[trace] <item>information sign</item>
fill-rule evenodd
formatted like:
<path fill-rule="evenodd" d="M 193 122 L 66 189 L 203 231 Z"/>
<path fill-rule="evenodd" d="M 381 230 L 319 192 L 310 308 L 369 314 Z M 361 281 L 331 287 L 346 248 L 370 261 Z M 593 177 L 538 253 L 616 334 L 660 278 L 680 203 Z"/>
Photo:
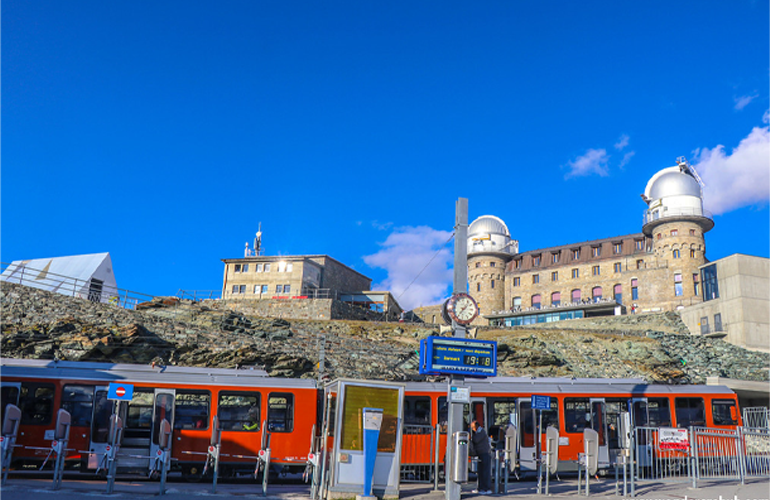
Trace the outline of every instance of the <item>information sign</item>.
<path fill-rule="evenodd" d="M 671 428 L 659 428 L 658 432 L 659 438 L 659 448 L 662 450 L 676 450 L 685 451 L 689 450 L 689 438 L 687 429 Z"/>
<path fill-rule="evenodd" d="M 497 345 L 496 341 L 442 337 L 429 337 L 421 341 L 420 354 L 420 361 L 419 374 L 457 374 L 475 377 L 492 377 L 497 375 Z"/>
<path fill-rule="evenodd" d="M 108 400 L 127 401 L 131 401 L 133 394 L 134 386 L 130 384 L 114 383 L 110 383 L 108 387 Z"/>
<path fill-rule="evenodd" d="M 531 395 L 531 405 L 532 409 L 539 410 L 550 410 L 551 406 L 550 405 L 550 401 L 551 397 L 546 395 Z"/>

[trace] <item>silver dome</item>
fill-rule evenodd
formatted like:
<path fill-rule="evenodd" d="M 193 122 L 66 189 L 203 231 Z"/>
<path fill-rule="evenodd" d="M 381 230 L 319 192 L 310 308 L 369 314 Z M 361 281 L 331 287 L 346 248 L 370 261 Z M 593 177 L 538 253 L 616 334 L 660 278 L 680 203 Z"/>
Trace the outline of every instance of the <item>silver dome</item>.
<path fill-rule="evenodd" d="M 509 230 L 503 221 L 497 217 L 489 215 L 485 215 L 478 218 L 470 224 L 468 231 L 468 235 L 495 234 L 510 237 Z"/>
<path fill-rule="evenodd" d="M 683 195 L 690 196 L 701 197 L 701 192 L 700 185 L 694 177 L 686 173 L 675 171 L 669 171 L 661 175 L 655 179 L 649 189 L 649 198 L 654 200 L 666 197 Z"/>

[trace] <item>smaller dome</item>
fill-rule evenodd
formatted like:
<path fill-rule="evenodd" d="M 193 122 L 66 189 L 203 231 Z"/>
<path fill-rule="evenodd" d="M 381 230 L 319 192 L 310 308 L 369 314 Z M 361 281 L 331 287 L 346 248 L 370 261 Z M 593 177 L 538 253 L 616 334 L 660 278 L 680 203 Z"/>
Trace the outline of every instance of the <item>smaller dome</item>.
<path fill-rule="evenodd" d="M 497 217 L 489 215 L 485 215 L 478 218 L 470 224 L 468 231 L 468 236 L 486 234 L 492 235 L 492 234 L 505 236 L 510 238 L 509 230 L 503 221 Z"/>
<path fill-rule="evenodd" d="M 675 171 L 668 171 L 654 179 L 648 189 L 649 192 L 648 197 L 653 200 L 673 196 L 682 196 L 680 195 L 701 197 L 701 190 L 698 181 L 692 176 L 686 173 Z"/>

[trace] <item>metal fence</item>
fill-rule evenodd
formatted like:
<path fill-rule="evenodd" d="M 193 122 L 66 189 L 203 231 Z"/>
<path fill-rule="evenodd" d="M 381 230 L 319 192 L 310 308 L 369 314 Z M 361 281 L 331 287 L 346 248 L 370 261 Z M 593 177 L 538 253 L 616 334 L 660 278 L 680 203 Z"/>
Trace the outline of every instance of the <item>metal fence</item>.
<path fill-rule="evenodd" d="M 400 470 L 401 482 L 422 483 L 432 483 L 435 467 L 436 446 L 437 440 L 436 429 L 429 425 L 403 425 L 402 436 L 401 472 Z"/>
<path fill-rule="evenodd" d="M 764 407 L 745 407 L 742 412 L 744 426 L 750 428 L 770 429 L 770 408 Z"/>
<path fill-rule="evenodd" d="M 95 302 L 108 303 L 126 309 L 135 309 L 137 304 L 154 300 L 154 296 L 131 291 L 104 284 L 101 280 L 92 279 L 86 280 L 79 279 L 55 273 L 42 269 L 37 269 L 24 265 L 0 263 L 0 271 L 3 275 L 1 281 L 27 286 Z"/>
<path fill-rule="evenodd" d="M 634 474 L 636 479 L 640 481 L 652 480 L 657 481 L 687 481 L 689 477 L 688 469 L 689 465 L 689 446 L 685 444 L 677 444 L 666 442 L 661 443 L 661 436 L 658 428 L 646 427 L 636 427 L 633 431 L 633 440 Z"/>
<path fill-rule="evenodd" d="M 702 479 L 721 478 L 742 481 L 743 477 L 741 470 L 742 466 L 741 459 L 741 437 L 739 429 L 720 429 L 701 427 L 691 427 L 691 453 L 693 462 L 693 485 L 697 484 L 697 480 Z"/>

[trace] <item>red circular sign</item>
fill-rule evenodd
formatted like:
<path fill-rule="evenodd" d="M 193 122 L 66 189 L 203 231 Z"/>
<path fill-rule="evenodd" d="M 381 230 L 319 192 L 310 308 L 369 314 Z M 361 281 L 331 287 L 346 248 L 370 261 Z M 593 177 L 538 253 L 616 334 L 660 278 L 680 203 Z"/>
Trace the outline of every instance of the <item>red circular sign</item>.
<path fill-rule="evenodd" d="M 105 450 L 108 451 L 110 451 L 111 447 L 109 446 L 110 445 L 106 446 Z"/>
<path fill-rule="evenodd" d="M 311 453 L 308 455 L 308 459 L 312 460 L 314 459 L 314 455 L 315 454 Z"/>
<path fill-rule="evenodd" d="M 263 450 L 259 450 L 258 454 L 261 458 L 262 457 L 265 455 L 265 451 Z"/>
<path fill-rule="evenodd" d="M 126 391 L 124 387 L 120 386 L 119 388 L 118 386 L 115 392 L 118 397 L 123 397 L 126 393 Z"/>

